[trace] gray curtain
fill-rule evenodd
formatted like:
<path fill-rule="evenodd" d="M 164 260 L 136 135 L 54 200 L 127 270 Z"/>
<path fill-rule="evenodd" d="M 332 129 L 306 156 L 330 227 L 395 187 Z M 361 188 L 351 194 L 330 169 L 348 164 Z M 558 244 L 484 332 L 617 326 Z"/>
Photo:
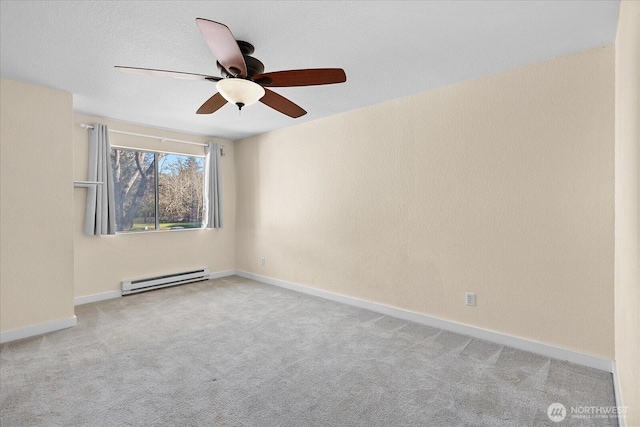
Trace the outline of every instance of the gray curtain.
<path fill-rule="evenodd" d="M 219 144 L 215 143 L 209 143 L 205 150 L 204 183 L 204 199 L 203 228 L 222 228 L 222 198 L 221 189 L 222 191 L 220 165 L 221 167 L 221 153 Z"/>
<path fill-rule="evenodd" d="M 93 129 L 89 128 L 89 147 L 88 180 L 104 183 L 100 185 L 92 185 L 87 188 L 87 197 L 84 230 L 85 234 L 92 235 L 100 235 L 115 234 L 116 230 L 115 215 L 115 194 L 111 163 L 109 137 L 107 125 L 93 124 Z"/>

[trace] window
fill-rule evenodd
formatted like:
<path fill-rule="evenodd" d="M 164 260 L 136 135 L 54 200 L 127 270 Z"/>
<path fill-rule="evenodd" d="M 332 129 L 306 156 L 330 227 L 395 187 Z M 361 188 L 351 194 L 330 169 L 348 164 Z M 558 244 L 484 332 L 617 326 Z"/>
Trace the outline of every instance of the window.
<path fill-rule="evenodd" d="M 116 227 L 118 232 L 135 232 L 149 230 L 201 228 L 203 209 L 203 177 L 204 159 L 200 157 L 156 152 L 141 151 L 119 148 L 112 148 L 111 155 L 115 191 L 116 213 Z"/>

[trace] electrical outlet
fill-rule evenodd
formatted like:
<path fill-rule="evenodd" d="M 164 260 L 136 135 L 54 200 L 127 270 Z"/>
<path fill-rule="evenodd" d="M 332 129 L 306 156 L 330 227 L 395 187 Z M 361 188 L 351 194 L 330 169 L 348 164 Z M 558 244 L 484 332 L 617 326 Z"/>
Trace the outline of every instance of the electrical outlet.
<path fill-rule="evenodd" d="M 263 257 L 262 257 L 260 262 L 261 266 L 265 266 L 266 264 L 266 259 Z"/>
<path fill-rule="evenodd" d="M 465 294 L 465 302 L 467 306 L 476 306 L 476 295 L 475 293 L 467 292 Z"/>

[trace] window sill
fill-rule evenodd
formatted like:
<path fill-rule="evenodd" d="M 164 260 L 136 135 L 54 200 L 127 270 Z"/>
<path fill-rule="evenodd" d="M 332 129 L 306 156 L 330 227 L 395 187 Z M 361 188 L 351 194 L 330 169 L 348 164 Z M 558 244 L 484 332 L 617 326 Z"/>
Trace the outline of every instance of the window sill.
<path fill-rule="evenodd" d="M 115 235 L 131 235 L 140 234 L 155 233 L 178 232 L 187 231 L 206 230 L 206 228 L 173 228 L 171 229 L 158 229 L 160 230 L 152 229 L 148 230 L 130 231 L 117 231 Z"/>

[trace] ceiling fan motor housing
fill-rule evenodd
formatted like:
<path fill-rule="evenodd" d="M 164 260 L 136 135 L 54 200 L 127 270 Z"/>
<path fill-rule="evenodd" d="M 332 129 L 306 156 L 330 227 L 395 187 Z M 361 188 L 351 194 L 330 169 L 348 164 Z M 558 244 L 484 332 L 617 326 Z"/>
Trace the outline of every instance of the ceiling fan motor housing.
<path fill-rule="evenodd" d="M 253 76 L 264 73 L 265 68 L 263 63 L 259 60 L 251 56 L 250 55 L 256 50 L 250 43 L 243 41 L 237 41 L 239 47 L 242 53 L 247 69 L 247 77 L 251 79 Z M 227 70 L 218 62 L 216 62 L 218 68 L 223 77 L 227 78 L 232 77 L 237 77 L 241 70 L 233 69 Z"/>

